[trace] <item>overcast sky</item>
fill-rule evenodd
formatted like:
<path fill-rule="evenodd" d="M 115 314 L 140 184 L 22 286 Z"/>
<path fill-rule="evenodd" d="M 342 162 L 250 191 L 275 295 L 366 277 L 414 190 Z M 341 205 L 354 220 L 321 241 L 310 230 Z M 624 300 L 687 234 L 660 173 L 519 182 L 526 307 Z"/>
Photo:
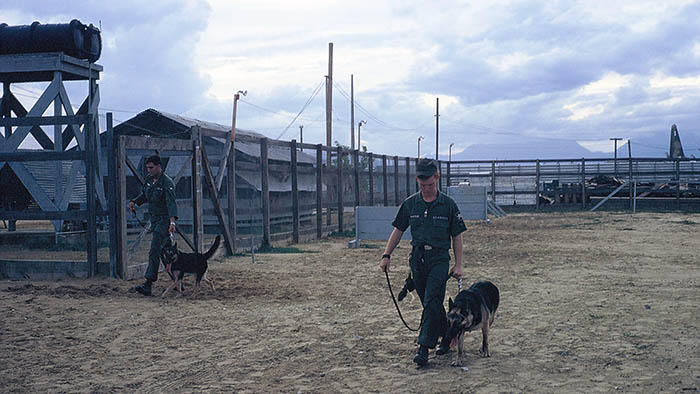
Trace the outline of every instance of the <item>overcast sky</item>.
<path fill-rule="evenodd" d="M 248 92 L 239 105 L 237 127 L 258 131 L 272 138 L 299 139 L 299 125 L 304 125 L 304 143 L 325 143 L 325 89 L 321 86 L 328 71 L 328 42 L 334 42 L 333 140 L 350 146 L 350 75 L 354 74 L 355 122 L 366 120 L 361 133 L 362 143 L 374 152 L 415 156 L 418 136 L 425 136 L 420 153 L 434 156 L 436 97 L 440 100 L 440 153 L 445 153 L 453 142 L 453 155 L 474 144 L 515 144 L 539 137 L 554 145 L 574 141 L 604 157 L 612 152 L 611 136 L 645 142 L 661 156 L 668 150 L 668 131 L 675 122 L 682 136 L 697 134 L 700 115 L 700 1 L 399 1 L 275 1 L 259 0 L 72 2 L 4 0 L 0 5 L 0 24 L 67 23 L 73 18 L 102 27 L 103 51 L 99 63 L 105 68 L 100 82 L 102 113 L 113 111 L 116 119 L 123 121 L 148 108 L 230 125 L 233 94 L 240 89 Z M 27 86 L 17 92 L 30 101 L 31 90 L 40 91 L 40 87 Z M 292 124 L 294 118 L 313 95 L 313 100 Z M 700 147 L 685 146 L 686 152 Z"/>

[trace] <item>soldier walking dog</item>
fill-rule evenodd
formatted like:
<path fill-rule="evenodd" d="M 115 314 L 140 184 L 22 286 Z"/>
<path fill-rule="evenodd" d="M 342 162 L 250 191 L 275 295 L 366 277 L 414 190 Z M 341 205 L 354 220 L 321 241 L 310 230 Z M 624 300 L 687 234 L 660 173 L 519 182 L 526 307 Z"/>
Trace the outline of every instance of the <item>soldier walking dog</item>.
<path fill-rule="evenodd" d="M 440 176 L 436 162 L 429 159 L 419 159 L 416 170 L 416 179 L 421 191 L 408 197 L 402 204 L 392 224 L 395 227 L 386 245 L 380 264 L 381 272 L 389 272 L 391 254 L 399 242 L 405 230 L 411 226 L 412 249 L 409 261 L 414 285 L 423 306 L 422 323 L 418 339 L 419 346 L 413 361 L 419 366 L 428 365 L 428 351 L 436 346 L 440 337 L 444 337 L 447 326 L 446 314 L 443 305 L 446 287 L 446 282 L 450 275 L 460 279 L 462 274 L 462 233 L 466 228 L 456 203 L 448 196 L 438 191 L 437 186 Z M 449 350 L 449 342 L 443 339 L 435 354 L 446 354 Z M 449 268 L 450 254 L 450 240 L 454 249 L 455 263 L 453 267 Z"/>

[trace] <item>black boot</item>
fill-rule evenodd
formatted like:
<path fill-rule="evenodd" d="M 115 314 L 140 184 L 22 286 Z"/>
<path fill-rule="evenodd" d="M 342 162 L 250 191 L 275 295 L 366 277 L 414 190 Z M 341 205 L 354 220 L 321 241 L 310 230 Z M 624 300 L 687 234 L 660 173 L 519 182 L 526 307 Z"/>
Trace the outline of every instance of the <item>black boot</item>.
<path fill-rule="evenodd" d="M 146 296 L 151 296 L 152 292 L 152 281 L 150 280 L 146 280 L 144 284 L 140 286 L 136 286 L 135 289 L 137 292 L 142 294 Z"/>
<path fill-rule="evenodd" d="M 450 350 L 450 341 L 449 341 L 445 339 L 447 338 L 443 337 L 436 351 L 435 352 L 436 355 L 442 355 L 447 354 Z"/>
<path fill-rule="evenodd" d="M 428 365 L 428 347 L 424 345 L 419 345 L 419 347 L 416 354 L 413 359 L 413 362 L 417 364 L 419 366 L 424 366 Z"/>

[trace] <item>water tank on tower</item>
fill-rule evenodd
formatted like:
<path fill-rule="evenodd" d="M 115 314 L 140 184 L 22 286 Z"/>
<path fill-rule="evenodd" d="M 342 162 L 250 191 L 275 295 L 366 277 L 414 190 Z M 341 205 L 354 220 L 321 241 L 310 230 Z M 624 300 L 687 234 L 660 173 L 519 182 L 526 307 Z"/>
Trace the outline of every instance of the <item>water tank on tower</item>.
<path fill-rule="evenodd" d="M 41 53 L 48 52 L 62 52 L 74 57 L 94 62 L 99 59 L 101 52 L 101 39 L 100 30 L 92 25 L 87 26 L 75 19 L 66 24 L 42 24 L 35 22 L 30 25 L 9 26 L 5 23 L 0 24 L 0 55 L 7 54 Z"/>

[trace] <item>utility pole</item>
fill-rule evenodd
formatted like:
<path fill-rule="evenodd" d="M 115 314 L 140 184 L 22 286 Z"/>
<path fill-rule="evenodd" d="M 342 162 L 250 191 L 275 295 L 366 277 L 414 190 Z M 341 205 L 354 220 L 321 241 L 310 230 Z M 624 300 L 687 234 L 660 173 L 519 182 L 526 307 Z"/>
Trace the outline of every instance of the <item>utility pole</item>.
<path fill-rule="evenodd" d="M 435 159 L 438 160 L 439 144 L 439 98 L 436 98 L 436 116 L 435 114 L 436 120 L 436 144 Z"/>
<path fill-rule="evenodd" d="M 617 168 L 616 164 L 617 156 L 617 141 L 621 140 L 623 139 L 618 137 L 614 137 L 609 139 L 614 141 L 614 177 L 617 177 Z"/>
<path fill-rule="evenodd" d="M 328 43 L 328 73 L 326 76 L 326 144 L 329 149 L 331 148 L 332 144 L 332 88 L 333 79 L 332 75 L 333 67 L 333 43 Z M 331 160 L 330 149 L 327 157 L 327 168 L 330 168 Z"/>
<path fill-rule="evenodd" d="M 227 185 L 228 222 L 228 226 L 231 237 L 232 248 L 235 250 L 236 228 L 236 204 L 235 161 L 236 157 L 235 144 L 236 122 L 237 116 L 237 103 L 241 95 L 247 95 L 247 90 L 243 91 L 239 90 L 234 96 L 232 120 L 231 136 L 228 154 L 220 164 L 219 173 L 216 182 L 217 188 L 221 186 L 224 172 L 222 167 L 226 167 Z M 251 251 L 253 250 L 252 245 L 253 241 L 251 231 Z"/>
<path fill-rule="evenodd" d="M 327 159 L 326 164 L 327 171 L 330 171 L 331 165 L 332 128 L 332 86 L 333 80 L 332 76 L 333 64 L 333 43 L 329 43 L 328 48 L 328 74 L 326 77 L 326 143 L 328 150 L 326 154 Z M 331 210 L 329 205 L 327 212 L 326 221 L 327 225 L 331 225 Z M 327 200 L 330 200 L 330 185 L 328 185 L 327 192 Z"/>
<path fill-rule="evenodd" d="M 448 162 L 451 162 L 451 154 L 452 146 L 456 145 L 454 144 L 456 143 L 450 143 L 449 148 L 448 158 Z"/>
<path fill-rule="evenodd" d="M 358 136 L 357 141 L 358 151 L 361 150 L 361 142 L 360 135 L 361 127 L 362 125 L 368 123 L 364 120 L 361 120 L 358 124 Z"/>
<path fill-rule="evenodd" d="M 303 125 L 301 125 L 299 126 L 300 130 L 300 144 L 302 144 L 300 150 L 303 151 Z"/>
<path fill-rule="evenodd" d="M 418 139 L 418 147 L 417 152 L 419 160 L 420 158 L 420 144 L 421 140 L 425 139 L 424 138 L 423 136 L 419 136 Z"/>
<path fill-rule="evenodd" d="M 354 135 L 354 83 L 353 76 L 351 73 L 351 117 L 350 121 L 351 127 L 351 150 L 355 150 Z M 358 151 L 360 147 L 358 142 Z M 358 135 L 359 133 L 359 126 L 358 128 Z"/>

